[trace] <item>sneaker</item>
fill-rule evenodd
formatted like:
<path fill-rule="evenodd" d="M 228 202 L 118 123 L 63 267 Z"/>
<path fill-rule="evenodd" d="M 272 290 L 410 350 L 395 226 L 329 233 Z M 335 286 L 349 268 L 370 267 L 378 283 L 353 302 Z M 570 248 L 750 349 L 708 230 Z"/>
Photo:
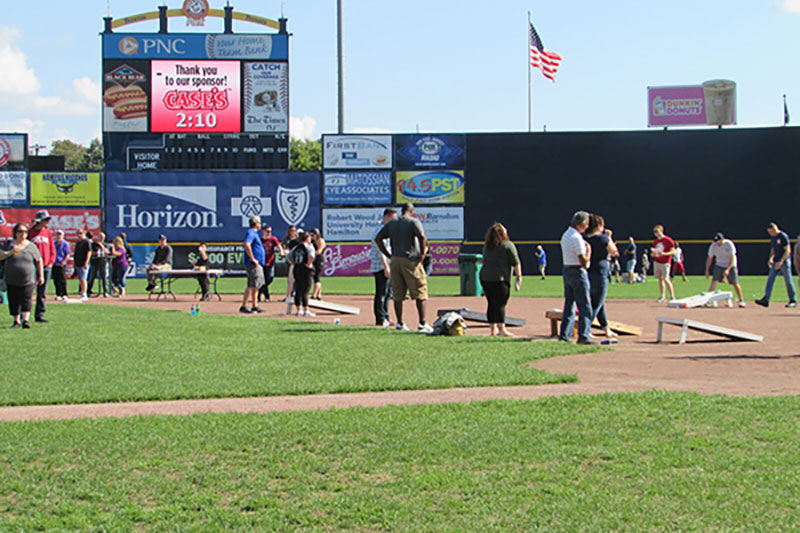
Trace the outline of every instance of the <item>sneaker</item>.
<path fill-rule="evenodd" d="M 790 301 L 784 306 L 787 308 L 793 308 L 797 307 L 797 302 L 795 301 Z"/>
<path fill-rule="evenodd" d="M 305 316 L 308 317 L 316 317 L 316 314 L 312 312 L 309 310 L 308 309 L 305 313 Z"/>
<path fill-rule="evenodd" d="M 426 334 L 429 334 L 433 332 L 433 330 L 432 326 L 426 323 L 420 323 L 418 326 L 418 332 Z"/>
<path fill-rule="evenodd" d="M 252 307 L 252 312 L 257 313 L 263 313 L 264 311 L 264 310 L 257 306 L 253 308 Z"/>
<path fill-rule="evenodd" d="M 742 308 L 746 308 L 747 306 L 746 302 L 743 300 L 742 300 L 738 302 L 738 307 Z"/>
<path fill-rule="evenodd" d="M 241 306 L 239 309 L 239 312 L 245 314 L 251 314 L 255 312 L 249 308 L 245 306 Z"/>
<path fill-rule="evenodd" d="M 35 318 L 35 322 L 40 323 L 47 323 L 50 321 L 42 317 L 40 318 Z"/>
<path fill-rule="evenodd" d="M 299 309 L 295 316 L 301 317 L 306 316 L 306 311 L 300 310 Z"/>
<path fill-rule="evenodd" d="M 396 330 L 405 331 L 409 331 L 409 329 L 405 324 L 401 323 L 398 322 L 395 327 Z"/>
<path fill-rule="evenodd" d="M 25 320 L 23 320 L 21 324 L 21 327 L 24 329 L 30 329 L 31 326 L 30 325 L 29 321 Z"/>
<path fill-rule="evenodd" d="M 559 336 L 558 339 L 559 342 L 565 342 L 571 344 L 573 344 L 573 340 L 570 338 L 563 337 Z"/>
<path fill-rule="evenodd" d="M 577 344 L 582 345 L 599 345 L 600 343 L 601 342 L 595 339 L 581 337 L 577 340 Z"/>
<path fill-rule="evenodd" d="M 391 324 L 389 320 L 383 320 L 381 324 L 379 325 L 385 329 L 389 329 L 391 326 Z"/>
<path fill-rule="evenodd" d="M 766 298 L 762 298 L 754 301 L 754 303 L 755 303 L 760 306 L 765 307 L 765 308 L 769 306 L 769 300 L 766 299 Z"/>
<path fill-rule="evenodd" d="M 145 291 L 149 291 L 147 292 L 154 290 L 156 287 L 156 285 L 151 283 L 145 287 Z"/>
<path fill-rule="evenodd" d="M 13 329 L 17 328 L 21 328 L 21 323 L 19 322 L 14 322 L 10 328 Z"/>
<path fill-rule="evenodd" d="M 657 301 L 658 303 L 662 303 L 666 302 L 666 299 L 664 297 L 660 297 Z"/>
<path fill-rule="evenodd" d="M 88 300 L 88 296 L 85 294 L 81 296 L 79 300 L 81 302 L 87 302 Z"/>

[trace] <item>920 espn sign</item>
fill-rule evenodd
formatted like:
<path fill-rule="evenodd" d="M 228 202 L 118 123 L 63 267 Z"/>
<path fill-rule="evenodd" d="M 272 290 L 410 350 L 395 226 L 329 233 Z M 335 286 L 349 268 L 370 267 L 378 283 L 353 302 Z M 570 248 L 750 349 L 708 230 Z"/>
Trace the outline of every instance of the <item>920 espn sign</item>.
<path fill-rule="evenodd" d="M 241 131 L 241 98 L 239 61 L 152 61 L 152 102 L 151 131 L 170 133 L 233 133 Z"/>

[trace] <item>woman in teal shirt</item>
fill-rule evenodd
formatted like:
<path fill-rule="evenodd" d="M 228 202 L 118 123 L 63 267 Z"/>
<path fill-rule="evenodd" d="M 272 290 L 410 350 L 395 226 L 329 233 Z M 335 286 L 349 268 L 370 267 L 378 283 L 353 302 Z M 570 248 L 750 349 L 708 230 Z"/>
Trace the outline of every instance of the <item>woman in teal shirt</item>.
<path fill-rule="evenodd" d="M 513 268 L 516 279 L 515 287 L 518 292 L 521 288 L 522 278 L 521 264 L 515 245 L 510 241 L 506 228 L 496 221 L 489 229 L 486 236 L 483 252 L 483 264 L 480 274 L 480 279 L 484 294 L 488 300 L 487 317 L 490 327 L 490 335 L 513 336 L 505 327 L 505 309 L 510 296 L 510 282 Z"/>

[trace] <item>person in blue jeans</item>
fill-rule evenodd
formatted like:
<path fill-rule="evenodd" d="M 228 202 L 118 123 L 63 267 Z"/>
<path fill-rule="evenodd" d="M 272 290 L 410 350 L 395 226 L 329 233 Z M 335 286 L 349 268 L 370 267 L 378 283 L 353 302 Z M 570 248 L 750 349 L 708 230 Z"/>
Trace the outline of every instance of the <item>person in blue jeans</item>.
<path fill-rule="evenodd" d="M 590 288 L 590 298 L 592 309 L 592 319 L 596 318 L 600 326 L 604 329 L 606 337 L 612 338 L 617 336 L 610 328 L 606 317 L 605 302 L 609 284 L 610 272 L 609 255 L 614 256 L 618 254 L 617 248 L 612 238 L 612 230 L 605 228 L 603 216 L 592 214 L 589 221 L 589 225 L 584 238 L 591 248 L 591 258 L 588 273 Z"/>
<path fill-rule="evenodd" d="M 771 243 L 770 256 L 768 262 L 769 268 L 769 272 L 764 294 L 762 298 L 755 300 L 755 304 L 768 308 L 776 276 L 783 275 L 789 300 L 785 307 L 793 308 L 797 306 L 796 291 L 791 272 L 791 250 L 789 238 L 787 234 L 781 230 L 775 222 L 771 222 L 768 227 L 767 230 L 771 238 Z"/>
<path fill-rule="evenodd" d="M 637 246 L 633 236 L 630 236 L 628 244 L 624 251 L 624 258 L 626 262 L 625 270 L 628 283 L 635 283 L 635 272 L 637 252 Z"/>
<path fill-rule="evenodd" d="M 570 227 L 562 234 L 561 245 L 563 264 L 563 280 L 565 300 L 563 311 L 559 340 L 570 343 L 575 320 L 575 309 L 576 303 L 578 308 L 578 344 L 594 345 L 600 342 L 591 338 L 590 331 L 592 319 L 592 310 L 589 291 L 589 281 L 587 271 L 591 258 L 591 249 L 581 234 L 589 227 L 589 214 L 584 211 L 578 211 L 573 215 Z"/>

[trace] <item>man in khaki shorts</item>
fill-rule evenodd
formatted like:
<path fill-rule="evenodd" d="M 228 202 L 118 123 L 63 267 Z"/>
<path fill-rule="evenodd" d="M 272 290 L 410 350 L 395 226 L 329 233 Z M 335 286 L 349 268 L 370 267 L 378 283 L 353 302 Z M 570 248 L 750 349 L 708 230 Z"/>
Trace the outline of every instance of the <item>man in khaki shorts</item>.
<path fill-rule="evenodd" d="M 413 217 L 414 207 L 410 202 L 402 206 L 401 217 L 387 222 L 374 238 L 375 242 L 381 253 L 390 258 L 390 279 L 397 321 L 396 330 L 409 330 L 403 320 L 403 302 L 407 292 L 412 300 L 415 300 L 419 318 L 418 332 L 431 333 L 433 328 L 426 322 L 427 278 L 422 263 L 428 246 L 423 228 L 419 220 Z M 383 243 L 388 237 L 391 248 L 391 254 Z"/>

